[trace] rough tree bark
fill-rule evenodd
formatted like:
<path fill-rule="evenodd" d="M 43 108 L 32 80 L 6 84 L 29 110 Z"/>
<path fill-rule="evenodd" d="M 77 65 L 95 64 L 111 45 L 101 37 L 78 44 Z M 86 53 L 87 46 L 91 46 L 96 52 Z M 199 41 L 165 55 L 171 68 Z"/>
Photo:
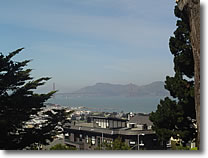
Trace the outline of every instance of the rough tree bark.
<path fill-rule="evenodd" d="M 197 141 L 196 143 L 199 150 L 200 146 L 200 0 L 177 0 L 179 9 L 181 10 L 185 10 L 188 14 L 189 18 L 189 22 L 191 31 L 190 34 L 192 47 L 193 51 L 194 63 L 194 71 L 195 89 L 195 108 L 196 112 L 197 130 Z"/>

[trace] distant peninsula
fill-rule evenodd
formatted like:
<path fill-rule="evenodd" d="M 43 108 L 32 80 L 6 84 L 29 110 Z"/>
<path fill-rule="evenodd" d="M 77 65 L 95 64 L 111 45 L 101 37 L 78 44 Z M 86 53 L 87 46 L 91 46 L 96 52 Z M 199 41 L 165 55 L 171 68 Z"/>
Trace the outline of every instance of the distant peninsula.
<path fill-rule="evenodd" d="M 65 93 L 65 95 L 67 94 L 71 96 L 88 97 L 107 97 L 116 96 L 131 97 L 135 97 L 154 96 L 169 96 L 169 92 L 164 88 L 164 82 L 160 81 L 158 81 L 145 85 L 140 86 L 131 83 L 126 85 L 117 84 L 103 83 L 97 83 L 94 85 L 85 87 L 78 90 L 72 93 Z"/>

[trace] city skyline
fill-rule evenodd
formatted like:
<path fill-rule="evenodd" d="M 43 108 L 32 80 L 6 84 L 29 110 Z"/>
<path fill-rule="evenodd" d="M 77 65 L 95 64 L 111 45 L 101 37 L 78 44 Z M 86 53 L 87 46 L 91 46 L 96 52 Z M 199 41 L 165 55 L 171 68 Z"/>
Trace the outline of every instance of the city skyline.
<path fill-rule="evenodd" d="M 64 0 L 60 1 L 38 1 L 17 1 L 19 2 L 8 1 L 2 2 L 0 8 L 1 28 L 0 33 L 2 38 L 0 39 L 1 45 L 0 52 L 6 54 L 22 47 L 26 48 L 14 59 L 18 61 L 29 59 L 33 59 L 28 67 L 33 69 L 32 75 L 35 79 L 44 76 L 53 77 L 47 84 L 39 90 L 44 91 L 52 90 L 53 83 L 56 83 L 56 88 L 62 92 L 72 92 L 80 88 L 100 82 L 118 84 L 126 84 L 133 83 L 138 85 L 142 85 L 157 81 L 164 81 L 167 75 L 173 76 L 173 57 L 170 52 L 168 42 L 176 27 L 176 18 L 174 15 L 174 10 L 175 2 L 162 0 L 156 1 L 150 0 L 144 1 L 128 0 L 112 1 L 114 0 L 68 1 Z"/>

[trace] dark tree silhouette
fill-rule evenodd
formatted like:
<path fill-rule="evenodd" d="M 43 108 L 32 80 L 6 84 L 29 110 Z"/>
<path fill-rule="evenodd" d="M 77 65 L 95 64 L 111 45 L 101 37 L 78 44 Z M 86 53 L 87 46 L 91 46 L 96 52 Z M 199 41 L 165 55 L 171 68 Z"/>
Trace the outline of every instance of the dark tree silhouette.
<path fill-rule="evenodd" d="M 190 29 L 190 37 L 193 51 L 194 63 L 194 72 L 195 88 L 194 92 L 195 94 L 195 106 L 197 125 L 197 146 L 199 150 L 200 148 L 200 0 L 177 0 L 178 2 L 178 8 L 182 11 L 186 12 L 186 13 L 188 17 Z"/>
<path fill-rule="evenodd" d="M 171 77 L 167 76 L 166 78 L 165 87 L 170 93 L 170 95 L 175 99 L 166 98 L 160 102 L 156 111 L 151 113 L 150 118 L 153 122 L 153 128 L 156 132 L 162 141 L 168 141 L 171 136 L 175 138 L 179 138 L 183 140 L 183 146 L 189 141 L 193 140 L 196 136 L 195 120 L 196 118 L 195 108 L 194 91 L 194 83 L 193 79 L 194 73 L 194 62 L 191 44 L 190 39 L 190 28 L 188 20 L 188 16 L 185 11 L 180 11 L 176 5 L 175 10 L 175 14 L 179 19 L 177 22 L 177 28 L 175 32 L 174 31 L 174 36 L 170 38 L 169 45 L 171 53 L 174 55 L 174 64 L 175 76 Z"/>
<path fill-rule="evenodd" d="M 34 81 L 30 74 L 31 69 L 23 69 L 32 60 L 27 60 L 19 62 L 13 61 L 12 58 L 23 50 L 22 48 L 10 53 L 6 57 L 0 52 L 0 128 L 1 126 L 0 135 L 0 149 L 22 149 L 24 145 L 24 137 L 27 133 L 26 131 L 22 130 L 22 126 L 24 122 L 30 119 L 30 114 L 36 114 L 44 106 L 44 102 L 50 98 L 56 91 L 52 91 L 46 94 L 38 94 L 33 91 L 40 86 L 45 84 L 45 82 L 51 78 L 45 77 L 40 78 Z"/>

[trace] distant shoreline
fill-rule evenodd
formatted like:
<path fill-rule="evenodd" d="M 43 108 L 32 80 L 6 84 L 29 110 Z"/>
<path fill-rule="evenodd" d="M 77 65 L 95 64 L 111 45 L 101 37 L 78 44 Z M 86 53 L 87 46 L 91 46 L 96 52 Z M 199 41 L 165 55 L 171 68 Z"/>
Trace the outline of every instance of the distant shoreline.
<path fill-rule="evenodd" d="M 64 107 L 80 107 L 84 108 L 88 110 L 95 111 L 115 112 L 122 112 L 120 111 L 129 112 L 136 112 L 149 113 L 156 110 L 158 103 L 159 105 L 160 100 L 164 98 L 164 96 L 150 97 L 72 97 L 55 96 L 55 97 L 50 99 L 45 103 L 50 103 L 60 105 Z"/>

